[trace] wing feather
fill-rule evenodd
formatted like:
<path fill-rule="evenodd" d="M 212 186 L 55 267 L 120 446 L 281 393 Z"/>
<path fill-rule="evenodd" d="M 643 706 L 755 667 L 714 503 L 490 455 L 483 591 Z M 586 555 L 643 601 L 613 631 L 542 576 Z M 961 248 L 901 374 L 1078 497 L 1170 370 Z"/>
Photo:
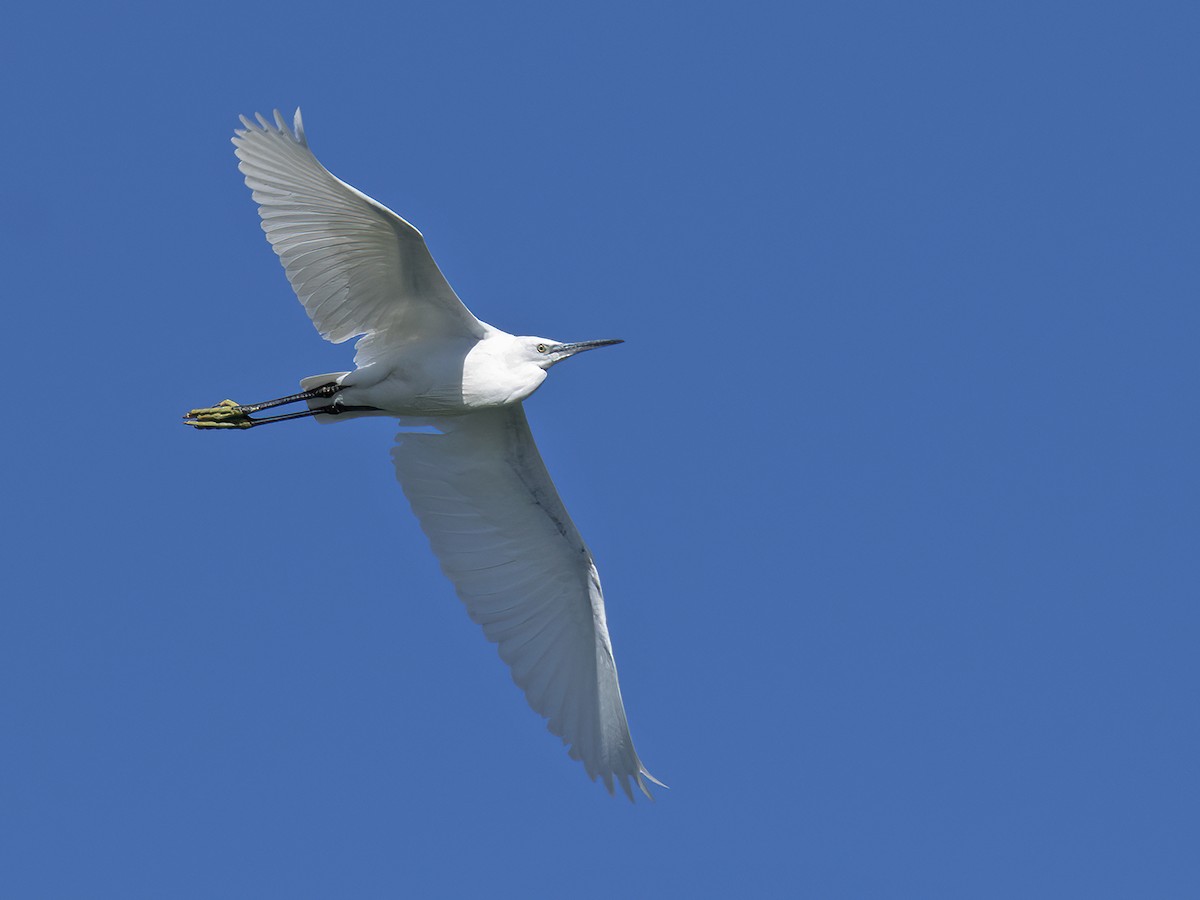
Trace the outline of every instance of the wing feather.
<path fill-rule="evenodd" d="M 486 410 L 438 422 L 439 434 L 402 432 L 392 453 L 398 478 L 445 571 L 471 616 L 497 648 L 533 709 L 548 720 L 548 727 L 568 745 L 570 757 L 581 761 L 591 779 L 601 778 L 611 794 L 615 781 L 632 800 L 632 783 L 650 797 L 646 781 L 658 784 L 638 758 L 629 732 L 607 629 L 602 592 L 593 559 L 557 494 L 534 443 L 520 404 L 502 409 Z"/>
<path fill-rule="evenodd" d="M 257 114 L 257 125 L 244 117 L 233 139 L 240 170 L 259 207 L 263 230 L 285 269 L 289 281 L 321 335 L 336 344 L 361 334 L 356 362 L 364 366 L 374 355 L 374 348 L 432 336 L 484 336 L 487 328 L 465 308 L 437 267 L 419 231 L 395 213 L 332 175 L 310 152 L 298 109 L 291 130 L 276 110 L 274 124 Z"/>

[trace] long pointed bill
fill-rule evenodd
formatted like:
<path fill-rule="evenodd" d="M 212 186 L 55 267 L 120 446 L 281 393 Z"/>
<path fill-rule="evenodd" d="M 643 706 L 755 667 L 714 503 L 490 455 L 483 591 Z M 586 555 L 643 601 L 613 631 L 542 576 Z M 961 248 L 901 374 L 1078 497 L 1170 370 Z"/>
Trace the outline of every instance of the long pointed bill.
<path fill-rule="evenodd" d="M 571 356 L 577 353 L 601 347 L 623 343 L 624 341 L 620 339 L 604 339 L 561 344 L 554 348 L 554 353 L 564 358 Z"/>

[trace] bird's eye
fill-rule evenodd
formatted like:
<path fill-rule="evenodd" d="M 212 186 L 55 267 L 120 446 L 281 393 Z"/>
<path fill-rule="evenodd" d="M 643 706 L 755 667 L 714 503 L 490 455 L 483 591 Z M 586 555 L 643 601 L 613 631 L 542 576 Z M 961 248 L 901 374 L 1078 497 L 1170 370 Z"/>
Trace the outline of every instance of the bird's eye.
<path fill-rule="evenodd" d="M 536 347 L 537 352 L 543 354 L 547 352 L 547 346 L 544 344 L 538 344 Z"/>

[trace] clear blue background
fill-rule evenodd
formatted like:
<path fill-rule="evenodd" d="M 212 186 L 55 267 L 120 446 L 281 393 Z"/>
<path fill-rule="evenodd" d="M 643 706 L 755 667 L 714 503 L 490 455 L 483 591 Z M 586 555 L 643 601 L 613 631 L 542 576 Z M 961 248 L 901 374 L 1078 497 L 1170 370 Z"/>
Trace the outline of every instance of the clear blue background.
<path fill-rule="evenodd" d="M 471 4 L 250 3 L 19 4 L 7 12 L 0 47 L 4 84 L 0 225 L 4 258 L 3 591 L 0 622 L 0 890 L 5 897 L 1199 897 L 1197 387 L 1200 16 L 1194 3 Z M 632 730 L 649 769 L 673 787 L 652 804 L 608 798 L 544 729 L 445 582 L 392 477 L 387 420 L 198 435 L 178 423 L 186 408 L 230 397 L 249 402 L 291 391 L 301 376 L 348 367 L 353 351 L 318 340 L 263 238 L 228 142 L 238 114 L 299 105 L 317 155 L 336 173 L 417 223 L 454 287 L 479 316 L 513 332 L 628 341 L 561 367 L 527 406 L 543 453 L 600 566 Z"/>

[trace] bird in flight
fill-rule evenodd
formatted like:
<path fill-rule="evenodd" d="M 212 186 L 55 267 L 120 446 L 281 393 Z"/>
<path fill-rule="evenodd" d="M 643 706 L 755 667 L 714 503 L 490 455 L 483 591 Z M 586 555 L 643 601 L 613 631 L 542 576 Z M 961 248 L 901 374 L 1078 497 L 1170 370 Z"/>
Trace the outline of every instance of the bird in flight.
<path fill-rule="evenodd" d="M 583 351 L 622 342 L 617 340 L 562 342 L 542 337 L 513 335 L 477 319 L 458 298 L 435 263 L 420 232 L 394 212 L 329 173 L 309 150 L 299 109 L 290 130 L 277 109 L 273 123 L 258 114 L 256 124 L 243 116 L 233 141 L 245 181 L 259 207 L 262 226 L 294 290 L 322 337 L 337 344 L 357 336 L 354 371 L 304 377 L 300 393 L 245 406 L 230 400 L 190 411 L 183 420 L 197 429 L 245 429 L 307 416 L 327 423 L 369 415 L 393 416 L 408 425 L 433 426 L 425 431 L 401 430 L 392 452 L 397 477 L 443 569 L 475 622 L 497 649 L 529 702 L 594 780 L 600 777 L 611 794 L 617 782 L 631 801 L 633 783 L 649 798 L 647 781 L 664 786 L 648 772 L 635 751 L 622 702 L 599 579 L 592 555 L 567 513 L 535 445 L 522 404 L 541 384 L 552 366 Z M 256 413 L 293 403 L 306 403 L 303 411 L 259 417 Z"/>

